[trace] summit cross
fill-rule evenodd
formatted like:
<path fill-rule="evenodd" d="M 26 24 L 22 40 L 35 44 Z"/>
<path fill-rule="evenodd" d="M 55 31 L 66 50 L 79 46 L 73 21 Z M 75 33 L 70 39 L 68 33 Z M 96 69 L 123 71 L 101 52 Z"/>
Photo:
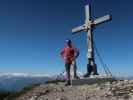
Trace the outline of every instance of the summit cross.
<path fill-rule="evenodd" d="M 73 34 L 83 31 L 87 32 L 87 49 L 88 47 L 87 54 L 87 61 L 88 59 L 87 66 L 87 72 L 85 76 L 86 77 L 88 77 L 91 73 L 92 71 L 94 75 L 97 75 L 98 74 L 97 69 L 97 67 L 95 63 L 94 54 L 95 56 L 94 51 L 94 46 L 93 35 L 93 31 L 94 27 L 98 25 L 108 21 L 111 20 L 111 15 L 106 15 L 102 17 L 98 18 L 94 20 L 92 19 L 91 12 L 91 7 L 90 0 L 85 0 L 85 23 L 82 25 L 72 29 L 72 32 Z"/>

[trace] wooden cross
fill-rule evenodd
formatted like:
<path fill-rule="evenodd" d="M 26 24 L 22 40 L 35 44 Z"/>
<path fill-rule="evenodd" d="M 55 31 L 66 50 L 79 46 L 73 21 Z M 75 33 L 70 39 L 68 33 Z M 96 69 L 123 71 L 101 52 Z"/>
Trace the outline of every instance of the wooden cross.
<path fill-rule="evenodd" d="M 77 33 L 83 31 L 87 32 L 87 45 L 88 49 L 87 56 L 88 61 L 87 68 L 87 74 L 90 74 L 89 69 L 88 67 L 91 66 L 93 70 L 94 66 L 95 68 L 96 70 L 96 66 L 94 56 L 94 50 L 93 37 L 93 33 L 92 33 L 94 28 L 92 28 L 98 25 L 108 21 L 111 20 L 111 15 L 107 15 L 96 19 L 94 20 L 92 19 L 91 14 L 91 7 L 90 3 L 87 2 L 89 0 L 86 0 L 87 3 L 85 6 L 85 22 L 84 24 L 73 29 L 72 28 L 72 33 Z"/>

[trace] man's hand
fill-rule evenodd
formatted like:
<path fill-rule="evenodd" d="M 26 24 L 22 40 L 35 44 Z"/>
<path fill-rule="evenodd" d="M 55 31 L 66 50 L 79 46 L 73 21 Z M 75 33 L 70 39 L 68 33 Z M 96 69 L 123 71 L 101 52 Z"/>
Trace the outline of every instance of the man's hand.
<path fill-rule="evenodd" d="M 70 61 L 74 62 L 76 59 L 76 57 L 74 57 L 70 59 L 72 60 Z"/>
<path fill-rule="evenodd" d="M 63 57 L 64 60 L 67 60 L 67 57 Z"/>

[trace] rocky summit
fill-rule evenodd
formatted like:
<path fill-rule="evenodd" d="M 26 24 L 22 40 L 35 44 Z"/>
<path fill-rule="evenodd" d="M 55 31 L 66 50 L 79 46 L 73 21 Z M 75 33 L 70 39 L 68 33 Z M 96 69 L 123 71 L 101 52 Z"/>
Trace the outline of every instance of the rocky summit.
<path fill-rule="evenodd" d="M 26 92 L 22 94 L 18 97 L 17 96 L 16 100 L 133 100 L 133 80 L 120 80 L 118 81 L 108 82 L 100 84 L 87 85 L 75 86 L 64 86 L 64 83 L 50 84 L 45 85 L 41 85 L 37 86 Z"/>

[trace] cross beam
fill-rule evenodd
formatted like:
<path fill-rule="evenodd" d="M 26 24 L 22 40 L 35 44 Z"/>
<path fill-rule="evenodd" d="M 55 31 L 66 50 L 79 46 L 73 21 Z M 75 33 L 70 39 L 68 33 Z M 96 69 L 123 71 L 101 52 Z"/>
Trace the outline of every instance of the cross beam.
<path fill-rule="evenodd" d="M 90 4 L 86 4 L 85 7 L 85 23 L 82 25 L 72 29 L 72 32 L 73 34 L 78 33 L 82 31 L 88 32 L 87 33 L 87 45 L 88 49 L 87 56 L 88 61 L 87 68 L 87 74 L 85 75 L 88 75 L 93 71 L 94 74 L 97 74 L 97 68 L 95 63 L 94 54 L 93 39 L 93 35 L 92 31 L 93 27 L 97 26 L 98 25 L 108 21 L 111 20 L 111 15 L 106 15 L 102 17 L 98 18 L 94 20 L 92 19 L 91 14 L 91 6 Z M 91 69 L 93 70 L 90 70 Z"/>
<path fill-rule="evenodd" d="M 110 20 L 111 20 L 111 15 L 105 15 L 105 16 L 98 18 L 94 20 L 92 20 L 86 21 L 88 22 L 80 26 L 76 27 L 72 29 L 72 33 L 77 33 L 82 31 L 86 31 L 90 29 L 92 26 L 97 26 L 95 25 L 101 24 Z"/>

